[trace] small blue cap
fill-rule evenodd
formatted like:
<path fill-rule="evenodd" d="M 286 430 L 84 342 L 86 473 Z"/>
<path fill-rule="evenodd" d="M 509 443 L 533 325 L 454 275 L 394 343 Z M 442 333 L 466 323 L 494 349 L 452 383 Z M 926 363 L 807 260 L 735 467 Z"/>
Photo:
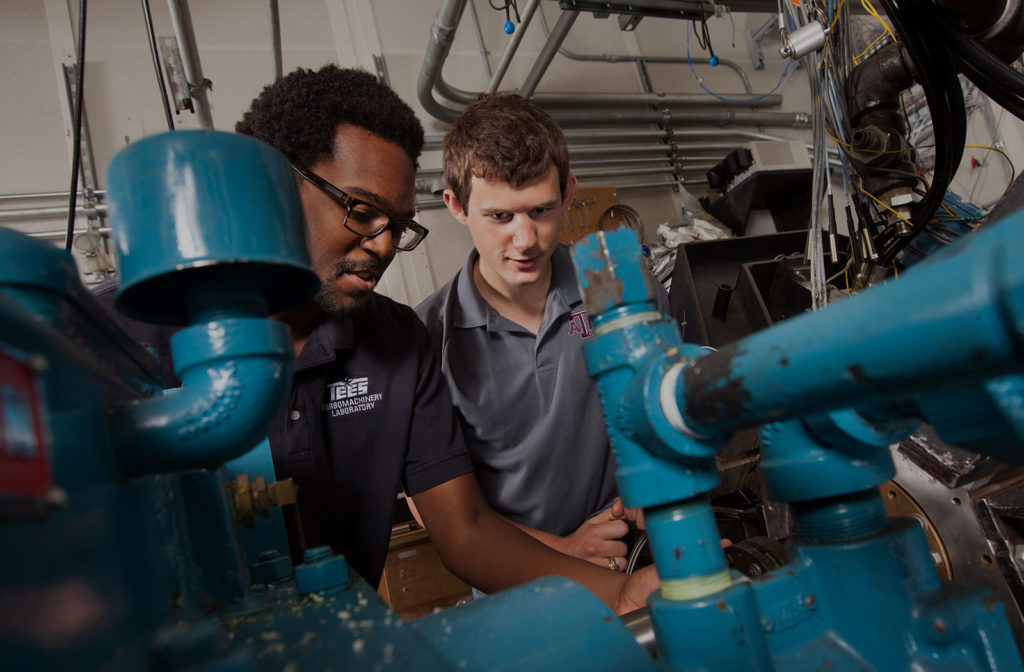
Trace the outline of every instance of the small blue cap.
<path fill-rule="evenodd" d="M 514 34 L 515 29 L 515 24 L 510 21 L 506 21 L 503 26 L 504 33 L 508 35 Z"/>
<path fill-rule="evenodd" d="M 719 63 L 719 59 L 718 57 L 713 55 L 709 59 L 709 65 L 713 67 L 718 65 Z"/>

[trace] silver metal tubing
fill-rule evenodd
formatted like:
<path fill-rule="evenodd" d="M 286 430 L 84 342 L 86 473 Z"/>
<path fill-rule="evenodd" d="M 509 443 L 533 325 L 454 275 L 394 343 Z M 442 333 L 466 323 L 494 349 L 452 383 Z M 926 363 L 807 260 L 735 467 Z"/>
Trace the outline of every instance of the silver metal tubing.
<path fill-rule="evenodd" d="M 440 80 L 441 70 L 450 50 L 458 23 L 466 4 L 466 0 L 444 0 L 435 17 L 431 29 L 431 39 L 427 47 L 417 84 L 418 99 L 426 112 L 443 121 L 451 122 L 458 118 L 460 111 L 444 106 L 434 98 L 434 89 Z"/>
<path fill-rule="evenodd" d="M 569 130 L 565 132 L 567 140 L 570 144 L 585 142 L 605 142 L 647 139 L 670 140 L 675 141 L 688 139 L 699 140 L 706 140 L 714 138 L 721 138 L 755 140 L 788 140 L 779 136 L 738 129 L 731 129 L 673 130 L 670 134 L 664 130 L 646 129 L 616 129 L 612 130 L 599 129 L 595 130 Z"/>
<path fill-rule="evenodd" d="M 633 636 L 636 641 L 647 653 L 652 659 L 658 659 L 658 649 L 648 607 L 644 607 L 635 611 L 625 614 L 620 617 L 623 623 Z"/>
<path fill-rule="evenodd" d="M 530 0 L 522 16 L 522 20 L 517 30 L 513 34 L 489 83 L 486 92 L 495 94 L 522 40 L 527 28 L 531 21 L 540 3 L 540 0 Z"/>
<path fill-rule="evenodd" d="M 28 200 L 47 199 L 58 198 L 67 199 L 70 192 L 64 191 L 62 192 L 28 193 L 16 194 L 0 195 L 0 201 Z M 105 196 L 106 190 L 96 190 L 92 192 L 94 196 Z M 79 191 L 78 196 L 82 198 L 86 197 L 85 191 Z"/>
<path fill-rule="evenodd" d="M 675 187 L 688 181 L 684 179 L 663 182 L 646 183 L 630 184 L 602 185 L 591 185 L 595 187 L 612 187 L 619 190 L 636 189 L 646 189 L 668 187 Z"/>
<path fill-rule="evenodd" d="M 589 179 L 619 177 L 638 175 L 669 174 L 676 172 L 705 172 L 714 166 L 714 161 L 697 165 L 692 164 L 679 168 L 664 167 L 658 168 L 614 170 L 610 171 L 574 171 L 573 173 L 579 180 Z"/>
<path fill-rule="evenodd" d="M 68 216 L 68 207 L 63 207 L 0 210 L 0 221 L 14 221 L 63 217 Z M 78 205 L 75 209 L 76 214 L 81 214 L 91 218 L 107 214 L 108 206 L 103 204 L 93 206 L 85 205 Z M 64 236 L 66 232 L 61 232 L 60 236 Z"/>
<path fill-rule="evenodd" d="M 571 166 L 574 173 L 582 168 L 598 166 L 620 166 L 657 163 L 664 164 L 668 164 L 672 159 L 667 156 L 658 156 L 656 157 L 634 158 L 612 158 L 584 159 L 580 160 L 574 159 L 571 160 Z M 671 165 L 663 166 L 665 168 L 671 171 Z M 712 157 L 702 157 L 706 159 Z"/>
<path fill-rule="evenodd" d="M 59 231 L 53 231 L 33 232 L 24 234 L 30 237 L 43 240 L 54 240 L 61 239 L 66 235 L 66 231 L 63 230 Z M 88 233 L 97 233 L 101 235 L 110 235 L 112 231 L 112 227 L 100 227 L 96 228 L 87 228 L 75 229 L 74 234 L 76 238 L 81 235 Z"/>
<path fill-rule="evenodd" d="M 194 32 L 187 0 L 168 0 L 168 5 L 174 30 L 178 43 L 186 79 L 191 89 L 190 94 L 195 104 L 195 109 L 199 123 L 202 128 L 213 129 L 213 122 Z"/>
<path fill-rule="evenodd" d="M 582 147 L 587 143 L 638 142 L 648 140 L 668 143 L 675 142 L 677 146 L 681 146 L 680 140 L 734 139 L 760 141 L 783 141 L 791 139 L 775 135 L 740 129 L 729 128 L 693 130 L 675 129 L 670 133 L 664 130 L 635 128 L 614 129 L 566 130 L 564 133 L 569 144 L 570 152 L 576 147 Z M 443 143 L 443 135 L 430 135 L 425 138 L 424 151 L 439 150 Z M 696 146 L 687 144 L 686 148 L 696 148 Z M 837 155 L 837 150 L 831 150 L 832 155 Z M 808 144 L 808 151 L 812 147 Z"/>
<path fill-rule="evenodd" d="M 710 58 L 694 58 L 659 56 L 639 56 L 615 54 L 582 54 L 571 51 L 562 46 L 558 52 L 571 60 L 594 62 L 623 63 L 639 63 L 643 64 L 654 63 L 664 64 L 676 63 L 710 64 Z M 740 78 L 746 94 L 752 94 L 752 89 L 745 71 L 736 63 L 728 59 L 718 58 L 719 65 L 732 69 Z M 546 19 L 542 11 L 541 18 L 546 35 L 551 34 Z"/>
<path fill-rule="evenodd" d="M 428 113 L 441 121 L 453 122 L 461 113 L 461 109 L 454 109 L 443 104 L 435 98 L 435 93 L 461 107 L 475 99 L 478 94 L 453 87 L 444 80 L 441 71 L 450 50 L 458 23 L 467 0 L 443 0 L 432 25 L 431 38 L 426 51 L 417 86 L 418 99 Z M 565 11 L 561 15 L 555 31 L 551 33 L 519 93 L 525 97 L 533 97 L 543 106 L 550 107 L 557 105 L 569 106 L 585 114 L 597 105 L 632 104 L 647 106 L 660 102 L 664 104 L 707 106 L 710 100 L 705 96 L 694 94 L 651 94 L 645 93 L 593 94 L 541 94 L 534 96 L 536 87 L 578 15 L 577 11 Z M 721 125 L 736 123 L 755 125 L 786 125 L 799 128 L 808 125 L 810 117 L 802 113 L 784 120 L 766 118 L 762 119 L 724 113 L 692 123 L 705 123 Z M 651 116 L 649 109 L 642 111 L 648 113 L 646 120 L 633 122 L 614 116 L 606 126 L 616 123 L 658 123 L 666 120 L 661 116 Z M 777 106 L 781 101 L 781 96 L 771 96 L 757 103 Z M 678 111 L 674 119 L 694 117 L 687 111 Z M 441 145 L 429 142 L 425 149 L 435 149 Z M 593 123 L 589 119 L 579 123 L 589 125 Z M 518 34 L 524 33 L 524 24 Z"/>
<path fill-rule="evenodd" d="M 274 80 L 281 78 L 283 74 L 282 53 L 279 6 L 278 0 L 268 0 L 269 18 L 273 66 Z"/>
<path fill-rule="evenodd" d="M 586 93 L 564 94 L 534 94 L 533 101 L 548 110 L 560 106 L 568 105 L 592 107 L 597 106 L 621 106 L 627 104 L 635 104 L 647 106 L 658 105 L 685 106 L 704 106 L 719 105 L 716 101 L 705 93 L 662 93 Z M 743 105 L 746 107 L 765 107 L 782 105 L 782 94 L 771 94 L 756 97 L 757 99 Z M 720 94 L 723 98 L 734 99 L 741 94 Z"/>
<path fill-rule="evenodd" d="M 474 24 L 481 57 L 488 79 L 492 78 L 492 70 L 489 61 L 489 52 L 486 47 L 478 14 L 474 0 L 469 0 L 469 6 Z"/>
<path fill-rule="evenodd" d="M 527 77 L 519 92 L 523 97 L 528 98 L 532 97 L 540 81 L 567 35 L 575 22 L 579 12 L 575 10 L 567 10 L 562 12 L 555 26 L 543 47 L 533 67 Z"/>
<path fill-rule="evenodd" d="M 625 124 L 653 124 L 660 123 L 676 125 L 697 125 L 704 124 L 722 126 L 735 124 L 755 126 L 759 125 L 798 128 L 806 128 L 810 126 L 811 120 L 809 114 L 800 112 L 795 113 L 752 111 L 728 107 L 690 110 L 676 114 L 666 113 L 654 110 L 622 111 L 618 110 L 582 111 L 567 111 L 557 110 L 551 111 L 551 116 L 562 126 Z"/>
<path fill-rule="evenodd" d="M 742 143 L 738 142 L 725 142 L 721 143 L 677 143 L 673 146 L 662 144 L 598 145 L 570 146 L 569 153 L 574 164 L 579 159 L 593 157 L 627 155 L 640 153 L 645 154 L 656 153 L 664 155 L 671 153 L 677 157 L 683 157 L 686 153 L 695 152 L 714 152 L 719 155 L 723 155 L 735 149 Z"/>

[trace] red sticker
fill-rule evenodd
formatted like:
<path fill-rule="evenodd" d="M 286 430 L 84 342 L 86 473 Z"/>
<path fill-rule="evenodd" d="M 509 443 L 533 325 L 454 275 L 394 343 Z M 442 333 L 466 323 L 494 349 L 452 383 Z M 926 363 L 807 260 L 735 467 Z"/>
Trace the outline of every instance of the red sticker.
<path fill-rule="evenodd" d="M 52 469 L 43 418 L 42 402 L 33 368 L 27 363 L 0 350 L 0 497 L 44 497 L 52 487 Z"/>

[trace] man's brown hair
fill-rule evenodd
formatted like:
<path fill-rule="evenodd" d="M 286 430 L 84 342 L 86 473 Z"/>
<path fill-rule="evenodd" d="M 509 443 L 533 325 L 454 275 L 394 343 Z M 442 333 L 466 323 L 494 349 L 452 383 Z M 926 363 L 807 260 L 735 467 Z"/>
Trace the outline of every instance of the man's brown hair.
<path fill-rule="evenodd" d="M 544 175 L 553 163 L 558 172 L 560 192 L 564 196 L 569 176 L 569 164 L 567 142 L 562 130 L 549 115 L 536 105 L 517 94 L 482 94 L 468 105 L 461 116 L 454 122 L 444 137 L 443 156 L 445 181 L 463 208 L 468 207 L 472 176 L 491 181 L 501 181 L 519 187 Z"/>

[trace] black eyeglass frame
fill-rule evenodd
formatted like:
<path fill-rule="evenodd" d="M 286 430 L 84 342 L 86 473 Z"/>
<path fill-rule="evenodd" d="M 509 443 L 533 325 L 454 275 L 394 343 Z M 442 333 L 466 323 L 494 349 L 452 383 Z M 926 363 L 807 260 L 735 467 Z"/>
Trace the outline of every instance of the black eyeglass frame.
<path fill-rule="evenodd" d="M 346 229 L 355 234 L 367 238 L 375 238 L 390 228 L 392 232 L 392 246 L 398 251 L 410 251 L 416 248 L 429 233 L 428 229 L 414 220 L 396 220 L 375 205 L 351 196 L 315 173 L 290 164 L 291 168 L 301 177 L 316 187 L 346 210 L 343 223 Z M 360 205 L 364 205 L 378 211 L 387 218 L 387 222 L 374 232 L 370 233 L 364 233 L 356 230 L 349 226 L 348 222 L 351 210 Z M 416 236 L 410 245 L 400 246 L 402 235 L 406 230 L 411 230 Z"/>

